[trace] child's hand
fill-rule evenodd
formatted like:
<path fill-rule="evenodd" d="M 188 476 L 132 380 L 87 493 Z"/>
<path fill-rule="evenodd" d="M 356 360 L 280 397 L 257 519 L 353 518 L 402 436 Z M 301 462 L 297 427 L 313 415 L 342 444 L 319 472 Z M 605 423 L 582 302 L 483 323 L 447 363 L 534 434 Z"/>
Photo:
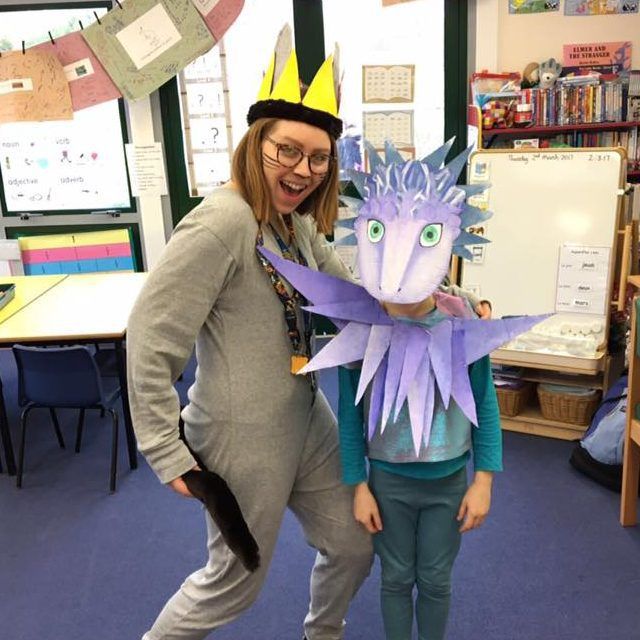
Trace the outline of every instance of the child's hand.
<path fill-rule="evenodd" d="M 382 523 L 377 503 L 366 482 L 362 482 L 356 486 L 354 497 L 354 518 L 365 527 L 367 531 L 373 534 L 382 530 Z"/>
<path fill-rule="evenodd" d="M 474 480 L 467 490 L 461 503 L 457 517 L 457 521 L 462 522 L 459 532 L 463 533 L 481 526 L 489 512 L 491 499 L 492 473 L 489 472 L 477 471 Z"/>

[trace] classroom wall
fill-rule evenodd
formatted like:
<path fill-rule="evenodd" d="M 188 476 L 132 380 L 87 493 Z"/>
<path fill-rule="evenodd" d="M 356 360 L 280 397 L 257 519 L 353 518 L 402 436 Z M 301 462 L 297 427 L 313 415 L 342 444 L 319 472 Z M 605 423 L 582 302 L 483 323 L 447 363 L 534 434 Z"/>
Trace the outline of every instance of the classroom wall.
<path fill-rule="evenodd" d="M 559 12 L 523 15 L 509 15 L 509 0 L 475 0 L 475 39 L 476 43 L 475 58 L 475 70 L 506 71 L 522 71 L 529 62 L 540 62 L 552 57 L 562 61 L 562 45 L 592 42 L 632 41 L 632 68 L 640 68 L 640 14 L 600 16 L 574 17 L 564 15 L 564 0 L 561 1 Z"/>

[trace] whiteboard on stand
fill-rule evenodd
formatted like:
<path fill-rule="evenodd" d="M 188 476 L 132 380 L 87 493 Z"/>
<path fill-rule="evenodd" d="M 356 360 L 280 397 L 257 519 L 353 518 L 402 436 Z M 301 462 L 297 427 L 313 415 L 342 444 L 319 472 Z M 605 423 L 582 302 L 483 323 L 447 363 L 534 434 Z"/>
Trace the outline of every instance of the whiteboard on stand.
<path fill-rule="evenodd" d="M 462 261 L 462 286 L 476 292 L 480 297 L 491 301 L 494 317 L 555 312 L 559 259 L 562 246 L 570 245 L 609 248 L 610 264 L 606 295 L 610 299 L 614 273 L 616 239 L 621 207 L 625 165 L 623 152 L 619 149 L 544 149 L 475 151 L 470 158 L 468 183 L 489 183 L 489 187 L 479 199 L 479 205 L 487 207 L 494 215 L 483 224 L 482 234 L 491 241 L 482 247 L 475 262 Z"/>

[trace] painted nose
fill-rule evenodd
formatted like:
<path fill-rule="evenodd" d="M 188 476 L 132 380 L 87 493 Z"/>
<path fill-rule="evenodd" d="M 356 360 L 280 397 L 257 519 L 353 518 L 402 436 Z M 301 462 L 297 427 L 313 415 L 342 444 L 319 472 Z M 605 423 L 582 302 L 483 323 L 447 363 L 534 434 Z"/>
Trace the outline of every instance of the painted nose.
<path fill-rule="evenodd" d="M 303 156 L 299 163 L 294 167 L 294 174 L 306 177 L 310 177 L 311 173 L 309 165 L 309 159 L 305 156 Z"/>

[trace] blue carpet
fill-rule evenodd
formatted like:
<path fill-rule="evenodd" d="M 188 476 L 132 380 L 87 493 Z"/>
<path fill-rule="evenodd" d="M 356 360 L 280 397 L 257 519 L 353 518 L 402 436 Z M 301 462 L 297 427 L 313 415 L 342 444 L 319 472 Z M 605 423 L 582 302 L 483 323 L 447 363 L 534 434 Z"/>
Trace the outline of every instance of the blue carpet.
<path fill-rule="evenodd" d="M 161 485 L 141 458 L 140 469 L 129 472 L 123 436 L 120 449 L 118 493 L 108 495 L 109 422 L 95 414 L 89 418 L 81 454 L 73 453 L 75 414 L 60 412 L 62 428 L 68 447 L 60 451 L 46 415 L 35 417 L 29 434 L 24 489 L 16 490 L 13 478 L 0 473 L 0 639 L 18 640 L 138 640 L 184 577 L 204 562 L 204 526 L 199 504 L 179 497 Z M 640 528 L 622 529 L 618 523 L 619 497 L 576 473 L 567 465 L 572 443 L 505 433 L 505 471 L 497 480 L 491 517 L 481 530 L 466 535 L 456 568 L 449 640 L 630 640 L 640 638 Z M 265 588 L 257 602 L 243 617 L 213 635 L 221 640 L 299 640 L 308 600 L 308 575 L 315 553 L 305 544 L 296 521 L 287 514 Z M 378 603 L 378 566 L 351 605 L 346 640 L 367 640 L 383 638 Z M 18 421 L 14 367 L 10 352 L 0 350 L 0 368 L 15 445 Z M 335 405 L 336 385 L 334 374 L 324 374 L 321 384 Z M 179 385 L 184 395 L 193 371 Z"/>

